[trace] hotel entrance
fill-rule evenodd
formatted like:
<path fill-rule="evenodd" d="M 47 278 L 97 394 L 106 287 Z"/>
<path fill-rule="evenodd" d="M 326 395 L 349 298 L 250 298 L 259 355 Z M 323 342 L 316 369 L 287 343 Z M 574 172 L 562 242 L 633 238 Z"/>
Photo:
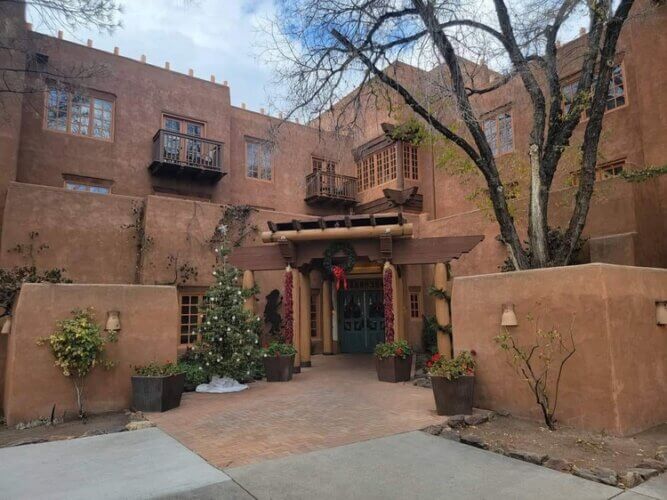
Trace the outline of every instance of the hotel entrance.
<path fill-rule="evenodd" d="M 344 353 L 372 353 L 377 343 L 383 342 L 385 334 L 384 329 L 384 307 L 383 302 L 382 279 L 378 278 L 360 278 L 348 280 L 348 290 L 341 289 L 338 293 L 339 315 L 340 350 Z"/>

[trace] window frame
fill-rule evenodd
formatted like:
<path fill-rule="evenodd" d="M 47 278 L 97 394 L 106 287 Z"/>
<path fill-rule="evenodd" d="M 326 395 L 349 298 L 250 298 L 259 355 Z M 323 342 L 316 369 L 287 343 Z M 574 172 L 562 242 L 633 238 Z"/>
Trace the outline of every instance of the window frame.
<path fill-rule="evenodd" d="M 421 319 L 422 315 L 422 306 L 421 287 L 417 286 L 409 286 L 408 289 L 408 315 L 410 320 L 417 320 Z M 416 305 L 416 309 L 412 306 Z"/>
<path fill-rule="evenodd" d="M 194 327 L 195 331 L 201 326 L 203 318 L 202 309 L 206 292 L 205 290 L 187 289 L 179 290 L 178 296 L 179 298 L 179 329 L 178 346 L 191 346 L 201 338 L 201 334 L 190 331 L 186 333 L 182 332 L 183 326 Z M 190 309 L 193 304 L 191 303 L 186 304 L 188 307 L 188 313 L 184 315 L 190 318 L 196 316 L 197 323 L 188 322 L 187 324 L 183 322 L 184 313 L 183 312 L 183 297 L 190 297 L 189 301 L 193 297 L 199 297 L 197 305 L 197 311 L 194 315 Z M 187 336 L 188 342 L 183 342 L 183 336 Z"/>
<path fill-rule="evenodd" d="M 360 159 L 356 162 L 358 182 L 358 192 L 362 192 L 368 190 L 388 184 L 394 181 L 398 178 L 399 146 L 400 142 L 396 142 L 383 148 L 373 152 Z"/>
<path fill-rule="evenodd" d="M 273 163 L 273 144 L 269 141 L 249 136 L 244 136 L 244 162 L 245 178 L 255 181 L 259 181 L 267 183 L 273 183 L 275 179 L 275 171 Z M 269 179 L 261 178 L 261 165 L 258 165 L 257 173 L 257 177 L 249 175 L 248 150 L 248 144 L 256 144 L 259 148 L 260 154 L 266 154 L 268 151 L 269 157 L 269 169 L 271 177 Z"/>
<path fill-rule="evenodd" d="M 619 61 L 614 63 L 614 67 L 620 67 L 623 80 L 624 94 L 623 92 L 624 104 L 615 107 L 611 109 L 607 109 L 606 102 L 605 105 L 604 116 L 617 110 L 626 108 L 629 104 L 630 100 L 629 99 L 627 74 L 625 67 L 624 60 Z M 561 80 L 561 93 L 564 86 L 578 82 L 580 73 L 578 73 L 573 76 L 568 77 L 565 79 Z M 583 110 L 580 119 L 580 124 L 589 121 L 589 107 L 588 109 Z M 593 83 L 591 89 L 594 85 Z"/>
<path fill-rule="evenodd" d="M 621 167 L 621 172 L 625 171 L 625 167 L 627 163 L 626 158 L 618 158 L 618 159 L 601 164 L 596 166 L 595 171 L 595 183 L 599 182 L 619 178 L 622 174 L 613 175 L 607 178 L 603 178 L 604 173 L 614 168 Z M 578 187 L 581 170 L 570 172 L 571 187 Z"/>
<path fill-rule="evenodd" d="M 115 138 L 115 130 L 116 96 L 91 89 L 85 89 L 85 93 L 79 94 L 73 93 L 71 89 L 64 85 L 58 85 L 57 82 L 47 82 L 44 94 L 42 125 L 43 130 L 50 132 L 106 142 L 114 142 Z M 65 129 L 62 130 L 50 127 L 48 118 L 50 95 L 53 90 L 60 92 L 64 92 L 67 96 L 67 105 Z M 87 134 L 84 134 L 72 132 L 72 105 L 73 97 L 77 95 L 88 98 L 88 115 Z M 95 99 L 107 102 L 111 104 L 111 118 L 108 138 L 93 135 L 95 115 Z"/>
<path fill-rule="evenodd" d="M 515 152 L 516 148 L 515 142 L 514 121 L 513 111 L 511 107 L 503 107 L 485 114 L 481 119 L 481 127 L 487 141 L 492 150 L 494 158 L 498 158 Z M 509 119 L 511 136 L 511 148 L 506 151 L 500 151 L 501 145 L 501 134 L 500 117 L 503 115 L 508 115 Z M 493 143 L 487 135 L 486 128 L 486 122 L 494 122 L 495 132 L 495 137 Z"/>

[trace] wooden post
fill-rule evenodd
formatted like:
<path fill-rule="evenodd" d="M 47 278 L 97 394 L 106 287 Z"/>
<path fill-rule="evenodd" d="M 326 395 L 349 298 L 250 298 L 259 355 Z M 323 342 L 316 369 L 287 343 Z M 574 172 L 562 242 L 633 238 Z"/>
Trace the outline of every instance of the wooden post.
<path fill-rule="evenodd" d="M 255 284 L 254 275 L 253 271 L 249 270 L 245 270 L 243 274 L 242 287 L 245 291 L 253 288 Z M 255 312 L 255 297 L 254 295 L 245 299 L 244 304 L 245 309 L 249 311 L 254 314 Z"/>
<path fill-rule="evenodd" d="M 311 347 L 310 324 L 311 295 L 310 278 L 310 274 L 307 270 L 306 272 L 301 273 L 300 280 L 300 367 L 311 367 Z"/>
<path fill-rule="evenodd" d="M 404 291 L 403 287 L 404 283 L 403 277 L 398 272 L 398 266 L 396 269 L 396 283 L 395 294 L 394 292 L 396 306 L 395 319 L 395 327 L 397 339 L 403 340 L 407 340 L 405 329 L 404 314 L 405 316 L 404 307 Z"/>
<path fill-rule="evenodd" d="M 435 296 L 435 307 L 436 319 L 439 326 L 444 327 L 450 324 L 449 310 L 447 300 L 443 297 Z M 447 273 L 447 269 L 445 263 L 436 263 L 434 271 L 434 287 L 440 290 L 446 290 L 448 278 Z M 442 331 L 437 331 L 437 342 L 438 352 L 447 358 L 451 358 L 452 352 L 452 340 L 450 336 Z"/>
<path fill-rule="evenodd" d="M 300 288 L 301 274 L 297 269 L 292 269 L 293 285 L 292 290 L 293 308 L 293 344 L 297 352 L 294 363 L 295 372 L 299 374 L 301 365 L 300 356 L 300 336 L 301 332 L 300 311 Z"/>
<path fill-rule="evenodd" d="M 323 354 L 328 355 L 333 353 L 332 321 L 331 287 L 331 280 L 325 279 L 322 284 L 321 294 L 322 306 L 321 310 L 322 312 L 322 326 L 323 330 L 322 334 L 323 340 Z"/>

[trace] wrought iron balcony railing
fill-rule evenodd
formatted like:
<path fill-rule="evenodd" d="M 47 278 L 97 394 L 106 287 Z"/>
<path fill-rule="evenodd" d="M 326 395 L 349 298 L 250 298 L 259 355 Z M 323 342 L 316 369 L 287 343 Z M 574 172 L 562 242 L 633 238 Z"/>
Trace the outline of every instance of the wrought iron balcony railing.
<path fill-rule="evenodd" d="M 323 171 L 316 171 L 306 176 L 306 195 L 305 202 L 315 204 L 355 204 L 357 195 L 357 178 L 355 177 Z"/>
<path fill-rule="evenodd" d="M 150 168 L 151 172 L 156 175 L 181 175 L 216 182 L 225 174 L 223 167 L 223 144 L 220 142 L 168 130 L 160 129 L 153 138 L 153 156 Z"/>

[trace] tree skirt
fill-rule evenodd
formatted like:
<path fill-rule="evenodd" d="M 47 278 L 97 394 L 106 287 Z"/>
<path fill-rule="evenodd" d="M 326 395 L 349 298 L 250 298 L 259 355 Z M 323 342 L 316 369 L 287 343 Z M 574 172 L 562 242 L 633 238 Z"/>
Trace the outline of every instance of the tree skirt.
<path fill-rule="evenodd" d="M 213 376 L 210 383 L 206 384 L 201 384 L 196 387 L 196 392 L 201 393 L 225 393 L 238 392 L 247 389 L 248 385 L 242 384 L 231 378 L 225 377 Z"/>

